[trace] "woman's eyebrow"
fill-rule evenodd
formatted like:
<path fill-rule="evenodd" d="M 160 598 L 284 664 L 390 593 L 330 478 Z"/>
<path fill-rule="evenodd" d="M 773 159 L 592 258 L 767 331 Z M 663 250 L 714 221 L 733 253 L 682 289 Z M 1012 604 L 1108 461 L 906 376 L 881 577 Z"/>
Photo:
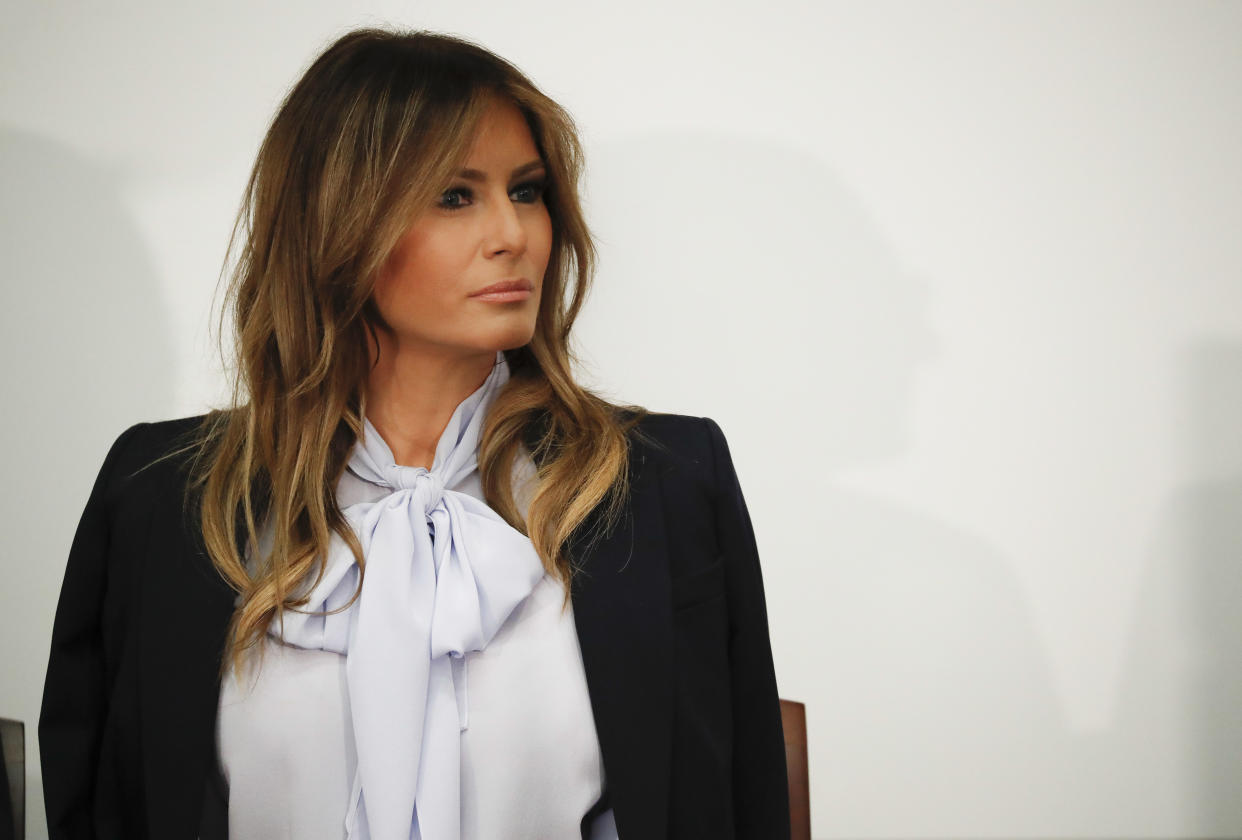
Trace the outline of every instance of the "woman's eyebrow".
<path fill-rule="evenodd" d="M 544 168 L 545 164 L 541 159 L 537 159 L 519 166 L 511 172 L 510 179 L 515 178 L 534 170 Z M 458 170 L 457 174 L 462 178 L 473 181 L 486 181 L 486 174 L 478 170 L 466 168 Z"/>

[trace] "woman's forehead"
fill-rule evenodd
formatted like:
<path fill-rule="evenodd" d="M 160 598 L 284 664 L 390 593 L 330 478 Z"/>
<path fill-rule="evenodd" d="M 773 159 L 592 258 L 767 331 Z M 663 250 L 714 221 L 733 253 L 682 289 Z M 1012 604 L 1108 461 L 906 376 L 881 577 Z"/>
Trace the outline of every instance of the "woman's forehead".
<path fill-rule="evenodd" d="M 504 167 L 527 163 L 531 159 L 539 158 L 538 151 L 524 114 L 517 106 L 508 100 L 498 99 L 488 103 L 475 126 L 464 160 L 464 166 L 475 169 L 499 166 Z M 521 157 L 522 161 L 512 162 L 514 157 Z"/>

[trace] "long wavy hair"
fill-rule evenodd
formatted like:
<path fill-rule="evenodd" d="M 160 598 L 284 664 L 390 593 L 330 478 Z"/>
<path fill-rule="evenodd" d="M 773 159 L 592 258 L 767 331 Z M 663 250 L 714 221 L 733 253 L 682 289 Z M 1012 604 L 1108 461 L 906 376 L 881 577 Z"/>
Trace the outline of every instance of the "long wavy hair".
<path fill-rule="evenodd" d="M 523 113 L 548 171 L 546 201 L 554 232 L 533 339 L 525 346 L 504 351 L 512 374 L 488 410 L 477 459 L 486 503 L 531 540 L 546 568 L 564 584 L 567 604 L 573 569 L 569 547 L 583 537 L 578 530 L 598 506 L 604 512 L 587 543 L 597 541 L 622 515 L 628 495 L 628 435 L 647 410 L 613 404 L 574 382 L 570 331 L 589 291 L 597 255 L 578 198 L 582 148 L 571 117 L 513 65 L 474 43 L 434 32 L 366 28 L 348 32 L 319 55 L 285 96 L 260 146 L 229 241 L 228 254 L 242 243 L 220 316 L 232 315 L 235 360 L 230 407 L 209 412 L 194 437 L 190 493 L 210 560 L 240 597 L 231 622 L 222 669 L 237 668 L 282 611 L 306 606 L 306 594 L 320 579 L 332 534 L 344 539 L 365 575 L 365 557 L 335 498 L 335 488 L 362 428 L 369 366 L 368 334 L 380 318 L 371 297 L 377 274 L 412 220 L 441 194 L 468 152 L 475 127 L 492 96 L 509 100 Z M 515 460 L 524 446 L 538 470 L 525 521 L 513 488 Z M 259 556 L 257 536 L 264 521 L 271 527 L 272 545 Z"/>

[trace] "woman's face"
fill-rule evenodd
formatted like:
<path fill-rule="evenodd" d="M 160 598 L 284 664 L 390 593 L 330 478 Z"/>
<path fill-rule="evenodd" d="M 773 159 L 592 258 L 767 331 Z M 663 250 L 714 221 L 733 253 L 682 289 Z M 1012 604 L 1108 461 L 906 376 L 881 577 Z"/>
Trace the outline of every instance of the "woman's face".
<path fill-rule="evenodd" d="M 532 339 L 552 240 L 552 224 L 543 197 L 546 170 L 522 113 L 512 104 L 497 98 L 483 116 L 464 166 L 435 204 L 416 219 L 398 243 L 376 281 L 373 298 L 399 349 L 443 353 L 492 351 L 521 347 Z M 487 297 L 478 292 L 499 282 L 516 280 L 525 284 L 529 293 Z"/>

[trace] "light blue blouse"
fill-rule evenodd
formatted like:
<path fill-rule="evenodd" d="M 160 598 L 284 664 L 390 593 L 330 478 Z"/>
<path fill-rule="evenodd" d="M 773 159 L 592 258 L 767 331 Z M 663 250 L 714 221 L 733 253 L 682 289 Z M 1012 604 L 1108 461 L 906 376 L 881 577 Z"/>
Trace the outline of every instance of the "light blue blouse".
<path fill-rule="evenodd" d="M 584 816 L 600 802 L 605 786 L 604 772 L 571 605 L 563 606 L 563 588 L 546 573 L 505 621 L 484 649 L 465 654 L 469 678 L 469 723 L 460 732 L 461 840 L 617 840 L 612 811 L 608 809 L 583 832 Z M 228 788 L 229 833 L 236 840 L 347 840 L 347 814 L 357 763 L 351 720 L 345 656 L 335 651 L 292 646 L 266 635 L 261 667 L 223 681 L 217 719 L 217 759 Z M 377 501 L 389 491 L 345 471 L 336 490 L 340 506 Z M 524 451 L 513 474 L 515 491 L 521 508 L 528 507 L 536 467 Z M 477 471 L 471 472 L 450 489 L 483 500 Z M 270 532 L 260 533 L 260 553 L 270 546 Z"/>

